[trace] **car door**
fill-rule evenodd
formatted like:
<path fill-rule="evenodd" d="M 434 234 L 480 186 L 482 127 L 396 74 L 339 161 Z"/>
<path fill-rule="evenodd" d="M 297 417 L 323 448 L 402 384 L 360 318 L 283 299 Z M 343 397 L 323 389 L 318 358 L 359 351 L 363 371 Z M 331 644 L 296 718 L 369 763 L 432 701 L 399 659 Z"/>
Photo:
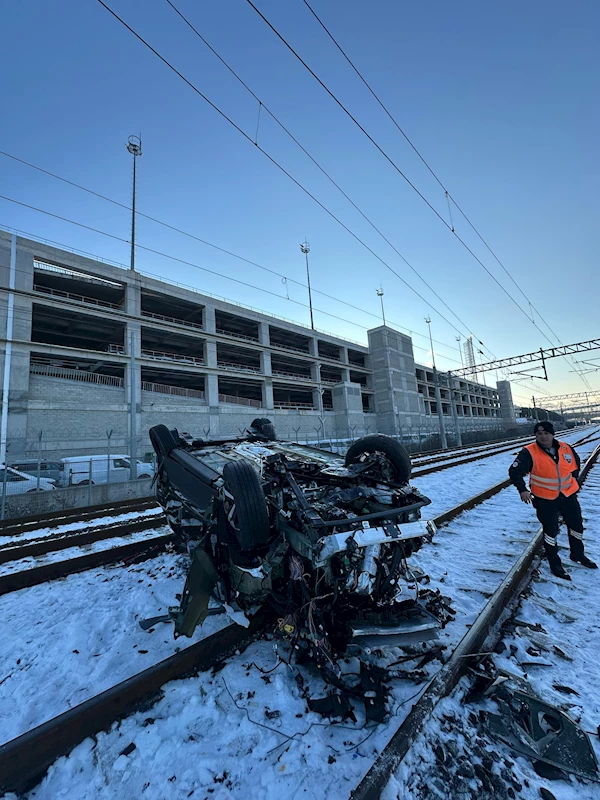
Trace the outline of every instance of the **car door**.
<path fill-rule="evenodd" d="M 123 482 L 129 480 L 130 476 L 130 466 L 129 461 L 123 458 L 116 457 L 111 459 L 110 478 L 110 482 Z"/>
<path fill-rule="evenodd" d="M 31 489 L 36 487 L 36 481 L 34 478 L 22 475 L 9 467 L 7 470 L 0 468 L 0 495 L 4 490 L 4 485 L 6 485 L 6 496 L 11 495 L 24 493 Z"/>

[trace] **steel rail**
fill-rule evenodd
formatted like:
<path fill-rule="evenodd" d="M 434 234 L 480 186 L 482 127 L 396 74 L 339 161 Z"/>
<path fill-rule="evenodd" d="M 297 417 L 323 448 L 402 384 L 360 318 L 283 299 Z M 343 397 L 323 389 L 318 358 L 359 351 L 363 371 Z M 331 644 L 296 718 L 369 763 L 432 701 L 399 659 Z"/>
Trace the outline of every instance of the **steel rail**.
<path fill-rule="evenodd" d="M 7 536 L 12 536 L 41 527 L 55 527 L 74 522 L 82 522 L 114 514 L 145 510 L 159 505 L 153 496 L 135 498 L 103 504 L 43 513 L 8 519 L 0 521 L 0 537 Z M 460 455 L 466 455 L 488 445 L 492 446 L 506 444 L 509 450 L 511 443 L 515 446 L 522 442 L 531 440 L 530 435 L 508 440 L 493 440 L 489 442 L 475 443 L 454 448 L 450 452 L 442 450 L 423 451 L 411 454 L 411 458 L 434 456 L 440 453 L 439 458 L 429 460 L 421 465 L 425 468 L 430 464 L 452 459 L 454 452 Z M 588 436 L 594 435 L 595 429 Z"/>
<path fill-rule="evenodd" d="M 114 721 L 137 710 L 143 704 L 145 708 L 150 701 L 160 699 L 160 688 L 170 680 L 184 678 L 209 669 L 233 653 L 249 645 L 264 629 L 267 620 L 262 614 L 252 618 L 249 629 L 233 624 L 120 683 L 10 741 L 0 747 L 0 793 L 12 791 L 20 794 L 30 789 L 42 779 L 50 765 L 59 757 L 65 755 L 83 740 L 103 730 L 108 730 Z"/>
<path fill-rule="evenodd" d="M 136 710 L 139 705 L 150 701 L 167 681 L 210 669 L 216 663 L 247 644 L 263 632 L 267 618 L 261 614 L 252 619 L 248 630 L 234 624 L 178 653 L 12 740 L 0 746 L 0 791 L 14 791 L 20 793 L 28 790 L 42 779 L 48 767 L 59 757 L 66 754 L 84 739 L 110 727 L 115 720 Z M 435 525 L 440 526 L 503 490 L 509 485 L 509 480 L 504 480 L 434 518 Z M 381 765 L 376 768 L 379 758 L 357 789 L 385 783 L 394 766 L 386 773 Z M 477 651 L 469 648 L 477 646 L 472 640 L 479 629 L 476 622 L 459 645 L 465 654 Z M 410 729 L 416 733 L 426 716 L 411 713 L 411 722 L 405 721 L 405 733 Z M 585 475 L 591 467 L 592 458 L 600 453 L 600 446 L 584 466 Z M 506 603 L 497 598 L 494 607 L 499 615 Z M 379 793 L 362 795 L 352 793 L 355 798 L 379 798 Z M 401 726 L 380 758 L 400 735 Z M 387 754 L 386 764 L 396 764 L 395 758 Z M 458 665 L 451 673 L 455 676 Z M 495 595 L 486 607 L 493 603 Z M 541 540 L 538 533 L 537 546 Z"/>
<path fill-rule="evenodd" d="M 167 522 L 165 515 L 156 515 L 129 522 L 115 523 L 84 530 L 69 532 L 63 535 L 54 535 L 34 540 L 30 540 L 25 543 L 13 542 L 4 545 L 0 544 L 0 564 L 18 560 L 28 557 L 33 557 L 74 547 L 81 546 L 117 536 L 124 536 L 136 532 L 165 526 Z"/>
<path fill-rule="evenodd" d="M 144 497 L 131 499 L 93 506 L 69 509 L 16 518 L 12 518 L 0 521 L 0 537 L 17 535 L 26 531 L 34 530 L 41 527 L 55 527 L 73 522 L 82 522 L 106 516 L 144 510 L 159 505 L 154 497 Z"/>
<path fill-rule="evenodd" d="M 97 567 L 119 562 L 125 559 L 144 557 L 148 558 L 164 549 L 166 545 L 174 541 L 175 535 L 171 532 L 166 534 L 75 557 L 64 561 L 58 561 L 13 573 L 0 575 L 0 595 L 26 588 L 69 575 Z"/>
<path fill-rule="evenodd" d="M 378 800 L 393 773 L 397 768 L 437 704 L 452 691 L 469 666 L 468 654 L 478 653 L 502 614 L 511 601 L 520 594 L 531 579 L 531 567 L 535 557 L 541 551 L 543 540 L 543 532 L 541 527 L 534 536 L 455 649 L 449 659 L 433 679 L 366 774 L 356 789 L 351 792 L 351 800 Z M 580 473 L 580 484 L 584 483 L 587 476 L 600 455 L 600 444 L 588 458 Z"/>

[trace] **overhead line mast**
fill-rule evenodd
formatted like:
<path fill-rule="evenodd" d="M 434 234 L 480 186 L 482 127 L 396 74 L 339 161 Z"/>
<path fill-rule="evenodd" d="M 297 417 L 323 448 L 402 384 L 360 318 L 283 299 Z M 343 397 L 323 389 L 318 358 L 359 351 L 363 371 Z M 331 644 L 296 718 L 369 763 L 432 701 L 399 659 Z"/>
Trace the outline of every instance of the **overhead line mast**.
<path fill-rule="evenodd" d="M 528 363 L 541 362 L 545 369 L 545 361 L 550 358 L 570 356 L 577 353 L 600 349 L 600 339 L 594 339 L 577 343 L 544 349 L 542 348 L 533 352 L 497 360 L 481 364 L 477 367 L 477 371 L 481 372 L 497 370 Z M 470 372 L 470 368 L 463 368 L 451 371 L 455 377 L 466 377 Z M 547 374 L 545 378 L 547 381 Z"/>

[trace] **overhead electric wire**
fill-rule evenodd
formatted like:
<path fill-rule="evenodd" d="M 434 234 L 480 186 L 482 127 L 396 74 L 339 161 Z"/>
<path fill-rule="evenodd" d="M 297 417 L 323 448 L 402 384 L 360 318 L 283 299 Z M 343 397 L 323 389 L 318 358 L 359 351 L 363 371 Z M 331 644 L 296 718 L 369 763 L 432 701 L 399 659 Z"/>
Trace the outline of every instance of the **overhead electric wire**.
<path fill-rule="evenodd" d="M 380 256 L 320 201 L 270 154 L 256 142 L 236 123 L 175 67 L 102 0 L 97 0 L 103 7 L 181 79 L 206 102 L 241 135 L 254 146 L 275 166 L 284 174 L 369 252 L 442 319 L 459 334 L 463 333 L 400 275 Z"/>
<path fill-rule="evenodd" d="M 538 310 L 482 235 L 460 206 L 454 197 L 380 98 L 314 10 L 307 0 L 303 0 L 304 4 L 317 21 L 327 35 L 385 113 L 433 177 L 444 192 L 447 199 L 451 200 L 462 216 L 530 306 L 558 342 L 562 345 L 560 338 Z M 451 230 L 455 233 L 454 225 L 450 224 Z M 533 317 L 531 321 L 535 324 Z M 550 341 L 547 336 L 545 338 Z"/>
<path fill-rule="evenodd" d="M 304 308 L 309 308 L 308 304 L 289 298 L 284 298 L 280 294 L 208 268 L 141 244 L 136 242 L 136 247 L 142 250 L 225 279 L 241 285 L 264 293 L 282 300 L 289 299 L 289 301 Z M 0 195 L 1 199 L 82 228 L 123 243 L 130 244 L 129 240 L 110 233 L 76 221 L 55 213 L 34 206 L 4 195 Z M 368 330 L 367 326 L 320 309 L 314 308 L 318 312 L 337 320 L 360 328 L 364 330 Z M 458 360 L 441 354 L 441 358 L 458 363 Z M 427 352 L 425 348 L 413 345 L 417 349 L 423 350 Z"/>
<path fill-rule="evenodd" d="M 306 289 L 307 284 L 285 275 L 219 246 L 205 240 L 193 234 L 161 220 L 136 210 L 136 216 L 142 217 L 235 258 L 265 271 L 287 281 Z M 15 161 L 106 201 L 131 213 L 131 208 L 120 202 L 27 161 L 4 151 L 0 150 L 0 154 Z M 342 299 L 317 289 L 313 288 L 313 292 L 365 314 L 379 319 L 379 314 L 364 309 Z M 393 320 L 388 320 L 394 325 L 412 335 L 416 335 L 429 341 L 429 337 L 398 324 Z M 453 350 L 459 349 L 445 343 L 434 339 L 435 343 Z"/>
<path fill-rule="evenodd" d="M 335 187 L 365 220 L 381 237 L 444 306 L 460 323 L 468 333 L 479 339 L 464 321 L 446 302 L 425 279 L 421 274 L 406 258 L 340 186 L 317 160 L 313 157 L 284 124 L 266 105 L 218 52 L 212 46 L 190 21 L 175 5 L 171 0 L 165 0 L 168 4 L 203 43 L 238 81 L 252 96 L 259 105 L 259 113 L 262 108 L 273 120 L 291 139 L 320 171 Z"/>
<path fill-rule="evenodd" d="M 447 229 L 451 231 L 455 237 L 511 301 L 526 317 L 547 340 L 551 342 L 549 338 L 529 316 L 512 295 L 499 281 L 462 238 L 431 204 L 387 153 L 383 149 L 314 71 L 285 38 L 262 13 L 251 0 L 245 0 L 280 40 L 321 86 L 334 101 L 354 123 L 384 157 L 426 204 Z M 459 211 L 464 212 L 455 204 Z"/>

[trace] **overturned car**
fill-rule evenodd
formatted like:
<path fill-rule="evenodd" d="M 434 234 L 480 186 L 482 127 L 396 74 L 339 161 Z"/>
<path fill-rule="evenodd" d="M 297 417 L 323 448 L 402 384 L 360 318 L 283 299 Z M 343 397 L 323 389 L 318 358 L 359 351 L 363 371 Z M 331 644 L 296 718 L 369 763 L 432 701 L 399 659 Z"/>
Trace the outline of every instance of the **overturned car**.
<path fill-rule="evenodd" d="M 158 457 L 157 495 L 180 545 L 191 554 L 191 563 L 179 606 L 168 610 L 175 624 L 175 636 L 190 636 L 208 615 L 210 598 L 242 625 L 262 606 L 273 608 L 276 634 L 321 663 L 330 663 L 354 646 L 367 651 L 434 639 L 447 617 L 441 596 L 421 586 L 428 579 L 417 567 L 411 569 L 408 559 L 436 529 L 432 521 L 420 521 L 421 509 L 431 501 L 409 484 L 411 464 L 407 451 L 389 436 L 368 435 L 352 444 L 345 457 L 297 443 L 278 442 L 270 420 L 256 418 L 245 435 L 234 439 L 205 441 L 182 436 L 161 424 L 150 429 L 150 438 Z"/>

